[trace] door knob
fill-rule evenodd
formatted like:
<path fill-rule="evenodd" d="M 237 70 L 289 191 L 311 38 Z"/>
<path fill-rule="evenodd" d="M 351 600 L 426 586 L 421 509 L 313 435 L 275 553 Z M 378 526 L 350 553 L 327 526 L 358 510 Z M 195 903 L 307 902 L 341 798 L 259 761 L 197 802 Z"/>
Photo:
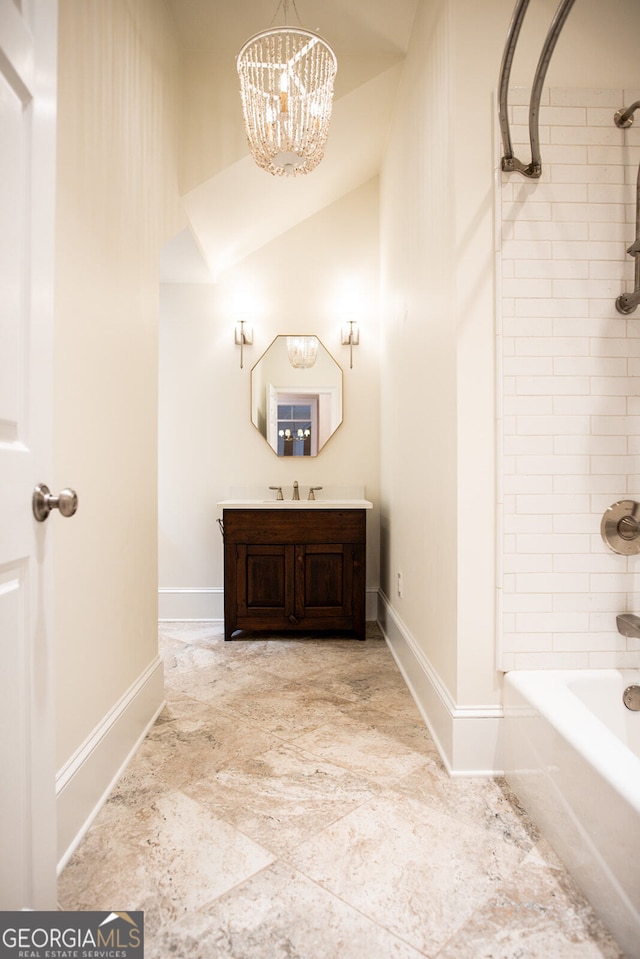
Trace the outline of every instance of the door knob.
<path fill-rule="evenodd" d="M 74 490 L 67 488 L 61 491 L 58 496 L 54 496 L 45 484 L 38 484 L 34 490 L 32 500 L 33 513 L 38 522 L 44 522 L 53 508 L 58 510 L 63 516 L 70 517 L 74 515 L 78 506 L 78 496 Z"/>

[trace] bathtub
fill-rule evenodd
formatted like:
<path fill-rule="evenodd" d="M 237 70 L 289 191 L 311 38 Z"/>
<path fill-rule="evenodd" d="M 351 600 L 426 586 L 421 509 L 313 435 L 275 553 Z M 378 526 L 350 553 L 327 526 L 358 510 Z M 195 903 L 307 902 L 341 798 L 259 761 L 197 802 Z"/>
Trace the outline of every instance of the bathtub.
<path fill-rule="evenodd" d="M 630 684 L 640 685 L 640 669 L 602 670 L 512 671 L 505 675 L 504 693 L 505 775 L 529 814 L 557 852 L 629 959 L 640 958 L 640 712 L 629 711 L 622 702 L 623 691 Z"/>

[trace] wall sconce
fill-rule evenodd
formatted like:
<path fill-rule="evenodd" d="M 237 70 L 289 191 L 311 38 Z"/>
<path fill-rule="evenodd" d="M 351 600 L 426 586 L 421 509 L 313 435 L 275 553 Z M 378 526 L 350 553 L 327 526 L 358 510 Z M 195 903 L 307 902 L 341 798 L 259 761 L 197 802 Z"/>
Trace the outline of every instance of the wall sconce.
<path fill-rule="evenodd" d="M 253 328 L 247 325 L 246 320 L 238 320 L 235 325 L 235 344 L 240 346 L 240 368 L 243 369 L 243 357 L 244 345 L 253 345 Z"/>
<path fill-rule="evenodd" d="M 360 333 L 357 321 L 355 320 L 347 320 L 342 328 L 342 344 L 350 346 L 350 368 L 353 369 L 353 347 L 359 345 L 360 339 Z"/>

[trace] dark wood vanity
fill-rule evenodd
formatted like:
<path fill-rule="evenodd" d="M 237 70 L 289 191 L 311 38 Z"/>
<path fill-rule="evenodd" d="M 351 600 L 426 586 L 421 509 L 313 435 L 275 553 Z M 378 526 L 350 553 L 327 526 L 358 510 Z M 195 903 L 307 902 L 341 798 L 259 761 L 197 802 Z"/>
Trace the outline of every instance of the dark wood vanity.
<path fill-rule="evenodd" d="M 263 630 L 279 633 L 293 631 L 348 630 L 361 640 L 365 639 L 366 541 L 366 510 L 362 508 L 248 508 L 223 509 L 225 640 L 230 640 L 236 630 Z"/>

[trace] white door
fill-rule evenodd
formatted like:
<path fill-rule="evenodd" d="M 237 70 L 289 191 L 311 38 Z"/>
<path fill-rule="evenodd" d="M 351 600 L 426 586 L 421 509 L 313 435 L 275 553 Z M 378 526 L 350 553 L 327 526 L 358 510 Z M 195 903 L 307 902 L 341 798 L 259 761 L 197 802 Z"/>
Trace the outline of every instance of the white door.
<path fill-rule="evenodd" d="M 51 482 L 51 435 L 55 162 L 56 52 L 57 6 L 55 0 L 0 0 L 0 905 L 0 910 L 24 908 L 51 909 L 56 907 L 55 780 L 51 589 L 51 538 L 53 521 L 37 524 L 30 505 L 35 484 Z"/>

